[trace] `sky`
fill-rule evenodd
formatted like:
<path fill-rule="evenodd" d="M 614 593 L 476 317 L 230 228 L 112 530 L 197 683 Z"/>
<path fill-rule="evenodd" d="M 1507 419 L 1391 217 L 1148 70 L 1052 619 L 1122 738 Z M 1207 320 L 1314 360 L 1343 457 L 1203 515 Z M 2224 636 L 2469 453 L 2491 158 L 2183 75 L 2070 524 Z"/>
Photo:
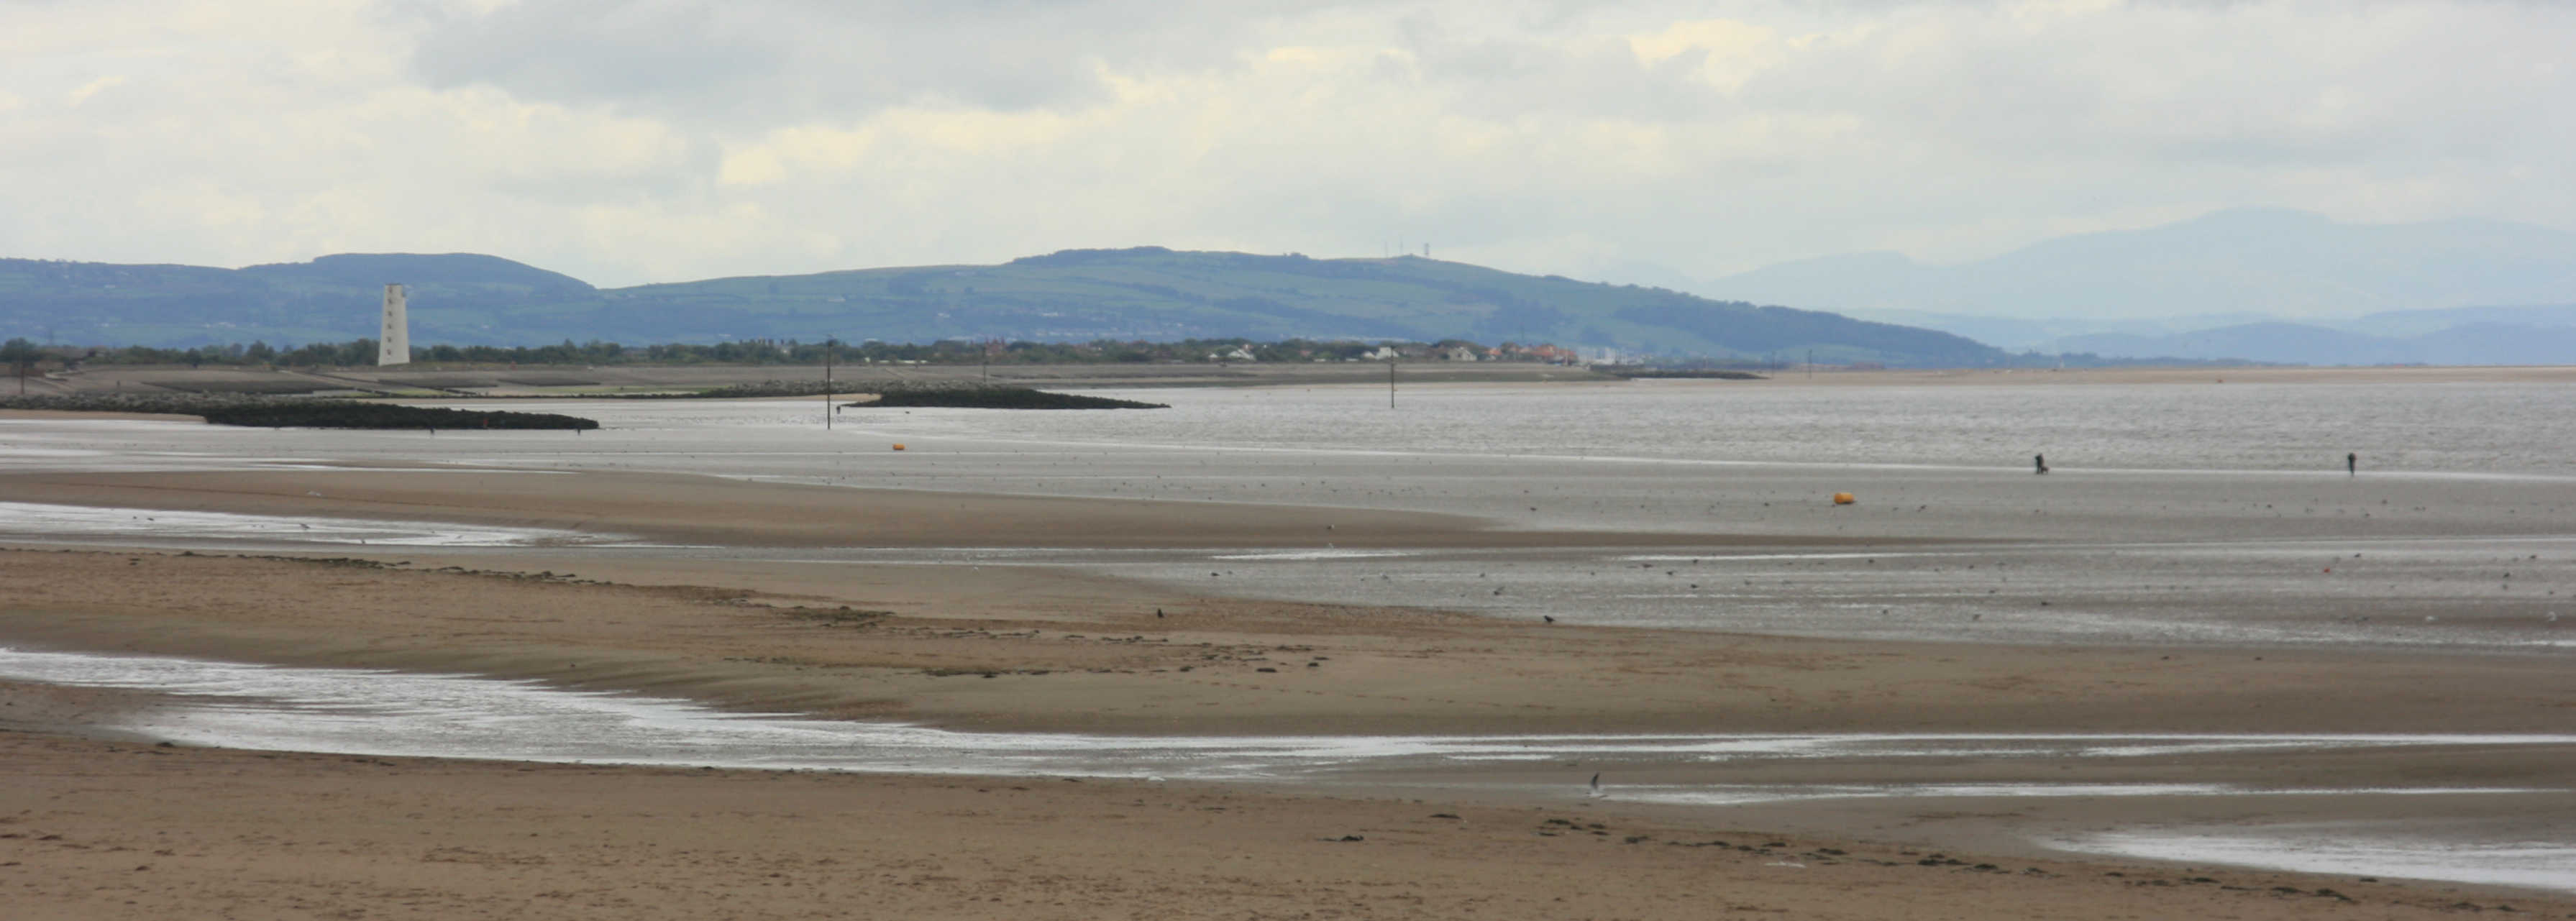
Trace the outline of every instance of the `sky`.
<path fill-rule="evenodd" d="M 2576 3 L 2547 0 L 1826 0 L 1822 2 L 1162 2 L 1158 0 L 388 0 L 0 0 L 0 257 L 240 266 L 343 252 L 484 252 L 564 272 L 602 286 L 897 265 L 994 262 L 1067 248 L 1146 245 L 1335 257 L 1417 252 L 1517 271 L 1676 286 L 1787 260 L 1883 249 L 1938 263 L 1980 258 L 2067 233 L 2152 226 L 2240 205 L 2299 208 L 2358 223 L 2484 218 L 2576 229 Z"/>

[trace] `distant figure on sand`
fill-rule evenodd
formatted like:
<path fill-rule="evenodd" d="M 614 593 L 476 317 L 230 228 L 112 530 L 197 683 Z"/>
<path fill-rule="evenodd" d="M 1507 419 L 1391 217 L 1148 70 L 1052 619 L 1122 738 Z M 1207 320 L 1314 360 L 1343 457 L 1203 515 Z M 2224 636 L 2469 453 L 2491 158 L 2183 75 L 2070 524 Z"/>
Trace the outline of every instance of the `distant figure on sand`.
<path fill-rule="evenodd" d="M 2048 473 L 2049 469 L 2044 460 L 2044 455 L 2035 453 L 2034 458 L 2035 473 L 2044 475 Z"/>
<path fill-rule="evenodd" d="M 2357 452 L 2348 452 L 2347 459 L 2348 477 L 2357 476 Z"/>

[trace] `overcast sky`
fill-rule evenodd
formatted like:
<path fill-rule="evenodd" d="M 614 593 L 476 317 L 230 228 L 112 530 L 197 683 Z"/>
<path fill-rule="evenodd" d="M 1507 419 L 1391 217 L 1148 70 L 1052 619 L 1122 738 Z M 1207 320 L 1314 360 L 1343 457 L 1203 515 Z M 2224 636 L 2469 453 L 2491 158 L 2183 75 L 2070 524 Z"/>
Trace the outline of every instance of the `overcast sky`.
<path fill-rule="evenodd" d="M 1064 248 L 1139 245 L 1376 257 L 1396 247 L 1510 269 L 1646 284 L 1718 276 L 1792 258 L 1886 248 L 1935 262 L 1984 257 L 2060 233 L 2147 226 L 2238 205 L 2283 205 L 2369 223 L 2479 216 L 2576 229 L 2576 4 L 2551 0 L 1628 2 L 1161 2 L 1157 0 L 392 0 L 0 0 L 0 256 L 235 266 L 350 251 L 489 252 L 610 285 L 921 263 L 991 262 Z"/>

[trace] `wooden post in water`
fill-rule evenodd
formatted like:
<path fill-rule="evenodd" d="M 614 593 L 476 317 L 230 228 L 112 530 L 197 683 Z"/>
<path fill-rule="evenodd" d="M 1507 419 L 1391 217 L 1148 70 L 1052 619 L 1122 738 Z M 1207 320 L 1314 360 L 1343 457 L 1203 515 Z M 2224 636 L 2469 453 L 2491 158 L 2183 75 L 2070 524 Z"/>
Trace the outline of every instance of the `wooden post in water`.
<path fill-rule="evenodd" d="M 1394 409 L 1396 405 L 1396 358 L 1392 356 L 1388 359 L 1389 377 L 1389 409 Z"/>
<path fill-rule="evenodd" d="M 827 432 L 833 427 L 833 415 L 831 403 L 833 398 L 832 371 L 836 339 L 827 336 L 826 349 L 825 376 L 826 389 L 823 395 Z"/>

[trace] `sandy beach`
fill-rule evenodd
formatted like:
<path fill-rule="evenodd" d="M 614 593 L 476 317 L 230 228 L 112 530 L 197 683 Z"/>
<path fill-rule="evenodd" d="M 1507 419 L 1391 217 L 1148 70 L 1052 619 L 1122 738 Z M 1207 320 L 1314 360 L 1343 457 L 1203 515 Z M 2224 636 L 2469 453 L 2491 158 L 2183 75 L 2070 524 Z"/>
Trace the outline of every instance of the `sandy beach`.
<path fill-rule="evenodd" d="M 1711 768 L 1725 784 L 2144 784 L 2175 778 L 2326 795 L 1859 798 L 1693 807 L 1581 795 L 1587 774 L 1638 787 L 1712 777 L 1660 762 L 1510 763 L 1270 784 L 569 765 L 209 749 L 106 728 L 171 702 L 146 692 L 0 682 L 0 743 L 14 778 L 0 792 L 0 892 L 43 917 L 800 917 L 882 912 L 914 917 L 2062 917 L 2413 918 L 2502 909 L 2576 918 L 2576 898 L 2525 889 L 2068 855 L 2038 842 L 2154 822 L 2209 828 L 2461 822 L 2545 832 L 2576 814 L 2564 745 L 2429 744 L 2406 747 L 2174 752 L 2127 758 L 1888 757 Z M 550 687 L 677 696 L 739 711 L 890 720 L 962 730 L 1108 733 L 1137 736 L 1545 733 L 2519 733 L 2564 731 L 2576 714 L 2576 678 L 2559 657 L 2418 648 L 1869 641 L 1543 622 L 1422 606 L 1287 601 L 1055 566 L 869 563 L 788 553 L 653 555 L 597 547 L 233 549 L 49 544 L 21 537 L 0 555 L 0 641 L 15 647 L 530 678 Z M 668 544 L 753 548 L 1466 548 L 1525 554 L 1981 546 L 1987 534 L 1553 531 L 1415 511 L 855 489 L 664 473 L 304 469 L 0 474 L 0 501 L 558 529 Z M 2206 595 L 2251 610 L 2280 603 L 2232 581 Z M 2408 787 L 2496 790 L 2470 797 L 2398 796 Z M 2462 611 L 2498 609 L 2482 596 L 2452 601 Z"/>
<path fill-rule="evenodd" d="M 1540 808 L 1261 794 L 1238 789 L 1128 782 L 1022 782 L 827 774 L 527 765 L 163 748 L 15 732 L 0 734 L 15 800 L 0 837 L 0 885 L 22 917 L 777 918 L 889 915 L 959 919 L 1149 917 L 1636 918 L 2432 918 L 2507 909 L 2559 917 L 2564 902 L 2270 873 L 2019 860 L 1697 825 L 1597 808 Z"/>
<path fill-rule="evenodd" d="M 201 750 L 81 733 L 101 712 L 153 705 L 148 695 L 0 686 L 12 779 L 1 847 L 13 902 L 69 919 L 168 912 L 567 917 L 790 917 L 867 905 L 928 917 L 1301 916 L 1705 917 L 1715 911 L 1822 917 L 2347 917 L 2431 917 L 2473 906 L 2576 910 L 2576 903 L 2522 892 L 2364 883 L 2353 878 L 2069 860 L 2036 853 L 1994 827 L 2006 816 L 1862 808 L 1689 811 L 1613 802 L 1388 798 L 1185 784 L 584 767 Z M 2576 699 L 2576 682 L 2554 666 L 2339 657 L 2206 659 L 2146 651 L 1903 647 L 1500 624 L 1464 617 L 1190 598 L 1097 579 L 1015 572 L 969 589 L 920 566 L 871 572 L 837 586 L 766 570 L 687 572 L 688 586 L 614 585 L 614 572 L 547 576 L 258 557 L 18 550 L 0 555 L 12 596 L 0 627 L 17 643 L 293 663 L 369 666 L 541 678 L 563 686 L 677 693 L 736 706 L 977 727 L 1167 732 L 1797 730 L 2266 729 L 2281 718 L 2384 730 L 2516 726 L 2533 702 Z M 2483 758 L 2472 768 L 2441 752 L 2311 759 L 2298 767 L 2362 786 L 2442 777 L 2507 786 L 2563 778 L 2562 752 Z M 2005 806 L 2015 824 L 2107 822 L 2121 805 Z M 2233 805 L 2233 820 L 2332 820 L 2340 806 L 2288 800 Z M 2280 770 L 2268 756 L 2203 765 L 2211 777 Z M 835 619 L 844 604 L 893 613 L 861 621 Z M 2062 764 L 2108 777 L 2126 769 Z"/>

